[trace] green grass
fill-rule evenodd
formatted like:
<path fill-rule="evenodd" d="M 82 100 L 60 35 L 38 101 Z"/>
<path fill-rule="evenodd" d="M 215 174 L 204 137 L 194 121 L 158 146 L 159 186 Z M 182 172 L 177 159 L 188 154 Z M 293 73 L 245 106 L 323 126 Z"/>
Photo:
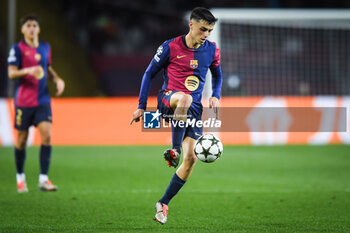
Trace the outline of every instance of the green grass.
<path fill-rule="evenodd" d="M 175 170 L 167 167 L 161 153 L 166 147 L 104 147 L 54 147 L 50 176 L 60 189 L 54 193 L 45 193 L 38 191 L 37 186 L 39 168 L 38 161 L 38 147 L 27 148 L 26 173 L 30 193 L 18 194 L 16 190 L 15 171 L 12 148 L 0 148 L 0 232 L 191 232 L 350 232 L 350 146 L 323 146 L 225 147 L 223 157 L 212 165 L 198 162 L 191 178 L 170 204 L 168 223 L 162 225 L 153 221 L 155 203 L 163 194 Z"/>

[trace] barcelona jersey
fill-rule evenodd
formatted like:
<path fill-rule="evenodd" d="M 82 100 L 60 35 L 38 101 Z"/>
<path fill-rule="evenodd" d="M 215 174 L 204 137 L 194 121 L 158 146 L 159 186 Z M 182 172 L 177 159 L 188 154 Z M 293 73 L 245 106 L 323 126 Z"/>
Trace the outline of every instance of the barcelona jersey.
<path fill-rule="evenodd" d="M 16 86 L 15 97 L 15 105 L 19 107 L 35 107 L 46 104 L 50 104 L 50 98 L 47 86 L 47 67 L 51 65 L 51 49 L 50 45 L 42 41 L 39 41 L 39 46 L 35 48 L 28 45 L 23 40 L 18 43 L 12 46 L 9 53 L 8 61 L 8 65 L 12 65 L 16 66 L 20 69 L 36 66 L 39 65 L 43 69 L 39 78 L 29 75 L 27 75 L 17 80 Z"/>
<path fill-rule="evenodd" d="M 206 76 L 206 74 L 210 68 L 213 77 L 212 84 L 213 92 L 212 96 L 220 98 L 221 87 L 222 83 L 222 78 L 220 62 L 220 51 L 216 45 L 216 44 L 207 40 L 197 49 L 187 48 L 185 40 L 185 35 L 183 35 L 164 42 L 158 49 L 155 55 L 147 69 L 143 77 L 141 87 L 139 98 L 139 109 L 146 109 L 147 100 L 152 80 L 159 71 L 163 68 L 163 76 L 164 82 L 161 91 L 181 91 L 192 96 L 193 100 L 193 103 L 200 104 Z"/>

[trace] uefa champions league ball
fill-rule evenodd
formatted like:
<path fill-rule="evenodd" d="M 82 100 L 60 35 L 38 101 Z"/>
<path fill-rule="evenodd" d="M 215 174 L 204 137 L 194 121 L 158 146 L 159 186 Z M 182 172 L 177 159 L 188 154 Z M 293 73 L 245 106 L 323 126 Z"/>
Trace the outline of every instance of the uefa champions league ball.
<path fill-rule="evenodd" d="M 223 152 L 223 145 L 219 138 L 216 136 L 212 134 L 205 134 L 198 138 L 195 144 L 194 151 L 195 154 L 198 159 L 204 162 L 209 163 L 213 162 L 220 158 Z"/>

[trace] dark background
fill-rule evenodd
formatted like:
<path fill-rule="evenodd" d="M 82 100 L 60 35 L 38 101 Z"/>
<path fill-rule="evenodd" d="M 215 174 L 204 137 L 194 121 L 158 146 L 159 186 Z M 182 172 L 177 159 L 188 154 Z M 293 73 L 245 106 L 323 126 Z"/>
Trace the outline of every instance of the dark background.
<path fill-rule="evenodd" d="M 49 42 L 52 46 L 53 66 L 66 82 L 67 86 L 64 96 L 134 96 L 138 95 L 141 79 L 144 71 L 158 46 L 166 40 L 188 32 L 187 21 L 184 17 L 191 9 L 197 6 L 203 6 L 209 8 L 273 8 L 277 9 L 294 8 L 350 8 L 350 1 L 341 1 L 327 0 L 323 1 L 287 0 L 236 1 L 228 0 L 196 0 L 192 1 L 182 0 L 173 1 L 165 0 L 153 0 L 149 1 L 133 0 L 77 0 L 73 1 L 65 0 L 53 0 L 49 1 L 39 0 L 29 1 L 17 0 L 16 17 L 17 32 L 16 41 L 21 40 L 19 18 L 30 13 L 36 13 L 41 19 L 41 39 Z M 8 10 L 7 1 L 1 1 L 0 6 L 1 11 L 0 28 L 0 97 L 8 96 L 7 62 L 8 46 L 7 40 Z M 157 77 L 152 86 L 151 95 L 155 95 L 162 82 L 161 78 Z M 267 93 L 255 93 L 248 92 L 249 95 L 263 95 Z M 296 93 L 283 93 L 291 95 Z"/>

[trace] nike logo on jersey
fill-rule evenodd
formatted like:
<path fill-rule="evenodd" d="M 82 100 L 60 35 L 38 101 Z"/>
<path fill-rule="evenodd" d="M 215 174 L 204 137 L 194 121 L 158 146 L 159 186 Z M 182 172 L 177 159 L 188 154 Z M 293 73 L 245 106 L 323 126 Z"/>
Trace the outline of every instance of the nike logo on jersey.
<path fill-rule="evenodd" d="M 180 56 L 178 54 L 177 59 L 180 59 L 187 56 L 188 55 L 184 55 Z"/>

